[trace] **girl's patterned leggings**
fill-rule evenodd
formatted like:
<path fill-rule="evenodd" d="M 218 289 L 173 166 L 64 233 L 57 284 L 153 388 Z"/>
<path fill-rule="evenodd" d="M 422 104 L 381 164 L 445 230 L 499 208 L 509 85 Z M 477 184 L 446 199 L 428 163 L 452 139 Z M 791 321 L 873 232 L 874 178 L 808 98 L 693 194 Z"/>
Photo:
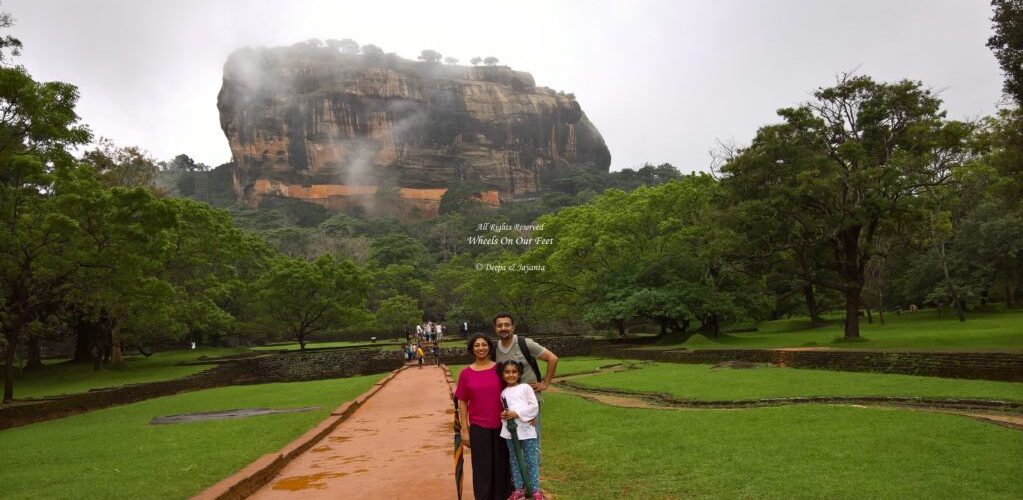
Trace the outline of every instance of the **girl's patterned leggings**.
<path fill-rule="evenodd" d="M 525 467 L 529 477 L 529 482 L 534 491 L 539 491 L 539 454 L 538 439 L 520 439 L 519 443 L 524 456 Z M 507 446 L 509 451 L 513 482 L 516 490 L 524 490 L 524 482 L 513 446 L 512 440 L 508 439 Z M 531 494 L 531 492 L 526 492 L 526 494 Z"/>

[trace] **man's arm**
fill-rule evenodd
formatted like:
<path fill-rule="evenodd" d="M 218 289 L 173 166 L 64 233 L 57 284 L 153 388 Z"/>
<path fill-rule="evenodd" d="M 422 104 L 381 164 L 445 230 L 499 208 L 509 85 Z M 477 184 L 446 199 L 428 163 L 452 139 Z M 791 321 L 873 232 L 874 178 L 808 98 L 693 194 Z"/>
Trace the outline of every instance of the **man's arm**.
<path fill-rule="evenodd" d="M 536 392 L 541 392 L 547 389 L 551 384 L 555 375 L 557 366 L 558 358 L 553 352 L 548 349 L 543 352 L 537 359 L 545 361 L 547 366 L 546 374 L 543 381 L 530 384 Z"/>

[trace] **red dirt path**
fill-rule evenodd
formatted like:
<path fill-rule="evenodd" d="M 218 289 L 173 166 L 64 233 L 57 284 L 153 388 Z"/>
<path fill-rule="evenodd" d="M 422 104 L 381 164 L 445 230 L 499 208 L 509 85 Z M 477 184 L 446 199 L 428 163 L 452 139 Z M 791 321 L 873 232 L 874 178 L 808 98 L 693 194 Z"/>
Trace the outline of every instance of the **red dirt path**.
<path fill-rule="evenodd" d="M 453 453 L 453 410 L 443 370 L 437 366 L 408 367 L 399 372 L 350 417 L 325 438 L 286 466 L 274 479 L 250 498 L 259 499 L 298 498 L 309 499 L 372 499 L 413 497 L 427 499 L 455 499 Z M 472 498 L 471 467 L 466 453 L 463 484 L 463 498 Z"/>

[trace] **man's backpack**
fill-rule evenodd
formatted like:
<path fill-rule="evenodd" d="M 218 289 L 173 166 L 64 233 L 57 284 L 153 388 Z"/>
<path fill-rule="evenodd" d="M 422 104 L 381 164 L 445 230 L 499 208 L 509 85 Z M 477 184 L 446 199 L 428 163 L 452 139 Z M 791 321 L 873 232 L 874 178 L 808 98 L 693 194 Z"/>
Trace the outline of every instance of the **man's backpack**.
<path fill-rule="evenodd" d="M 528 350 L 526 339 L 521 336 L 517 337 L 519 347 L 527 362 L 532 369 L 538 382 L 542 382 L 543 378 L 541 375 L 539 367 L 535 359 Z"/>

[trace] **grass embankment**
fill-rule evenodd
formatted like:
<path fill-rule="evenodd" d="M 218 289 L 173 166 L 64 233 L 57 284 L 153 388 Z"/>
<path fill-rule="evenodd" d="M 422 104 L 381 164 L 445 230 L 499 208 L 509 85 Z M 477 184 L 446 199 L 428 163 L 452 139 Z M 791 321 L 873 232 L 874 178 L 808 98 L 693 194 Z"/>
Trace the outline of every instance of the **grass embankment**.
<path fill-rule="evenodd" d="M 831 396 L 842 397 L 865 396 L 887 396 L 985 399 L 1023 401 L 1023 383 L 939 378 L 918 376 L 768 367 L 743 369 L 713 368 L 709 365 L 697 365 L 662 363 L 638 363 L 632 365 L 639 368 L 626 371 L 607 373 L 575 379 L 573 383 L 586 387 L 666 394 L 678 399 L 699 400 L 742 400 L 787 397 Z M 604 359 L 604 365 L 614 362 Z"/>
<path fill-rule="evenodd" d="M 262 455 L 279 449 L 323 419 L 340 404 L 368 390 L 383 374 L 343 379 L 226 387 L 171 396 L 12 429 L 0 431 L 0 481 L 3 498 L 184 498 L 196 493 L 238 470 Z M 148 425 L 149 420 L 157 416 L 206 411 L 263 407 L 276 408 L 293 408 L 319 405 L 319 410 L 302 413 L 266 415 L 247 418 L 165 425 Z"/>
<path fill-rule="evenodd" d="M 881 325 L 875 314 L 874 324 L 868 324 L 864 318 L 860 323 L 861 341 L 847 342 L 842 340 L 843 330 L 841 317 L 830 317 L 828 325 L 810 329 L 807 318 L 762 322 L 756 332 L 722 334 L 716 339 L 697 332 L 690 336 L 670 335 L 659 341 L 658 345 L 642 347 L 649 349 L 667 349 L 680 348 L 695 349 L 824 347 L 846 349 L 1004 351 L 1023 352 L 1023 309 L 999 312 L 967 313 L 967 321 L 959 322 L 954 313 L 947 310 L 939 317 L 936 310 L 924 310 L 914 314 L 886 314 L 886 325 Z"/>
<path fill-rule="evenodd" d="M 669 411 L 609 407 L 564 394 L 548 394 L 544 407 L 543 486 L 560 498 L 584 499 L 621 498 L 992 498 L 1017 498 L 1023 489 L 1023 432 L 954 416 L 899 410 L 814 405 L 736 410 L 699 410 Z"/>
<path fill-rule="evenodd" d="M 201 356 L 214 357 L 242 353 L 246 349 L 224 348 L 204 348 L 200 349 L 158 352 L 149 357 L 137 356 L 127 356 L 122 367 L 107 367 L 94 372 L 92 363 L 72 363 L 64 361 L 46 362 L 42 369 L 16 373 L 14 386 L 16 398 L 42 397 L 85 392 L 91 389 L 159 381 L 180 378 L 210 369 L 210 365 L 175 366 L 180 362 L 196 360 Z"/>

